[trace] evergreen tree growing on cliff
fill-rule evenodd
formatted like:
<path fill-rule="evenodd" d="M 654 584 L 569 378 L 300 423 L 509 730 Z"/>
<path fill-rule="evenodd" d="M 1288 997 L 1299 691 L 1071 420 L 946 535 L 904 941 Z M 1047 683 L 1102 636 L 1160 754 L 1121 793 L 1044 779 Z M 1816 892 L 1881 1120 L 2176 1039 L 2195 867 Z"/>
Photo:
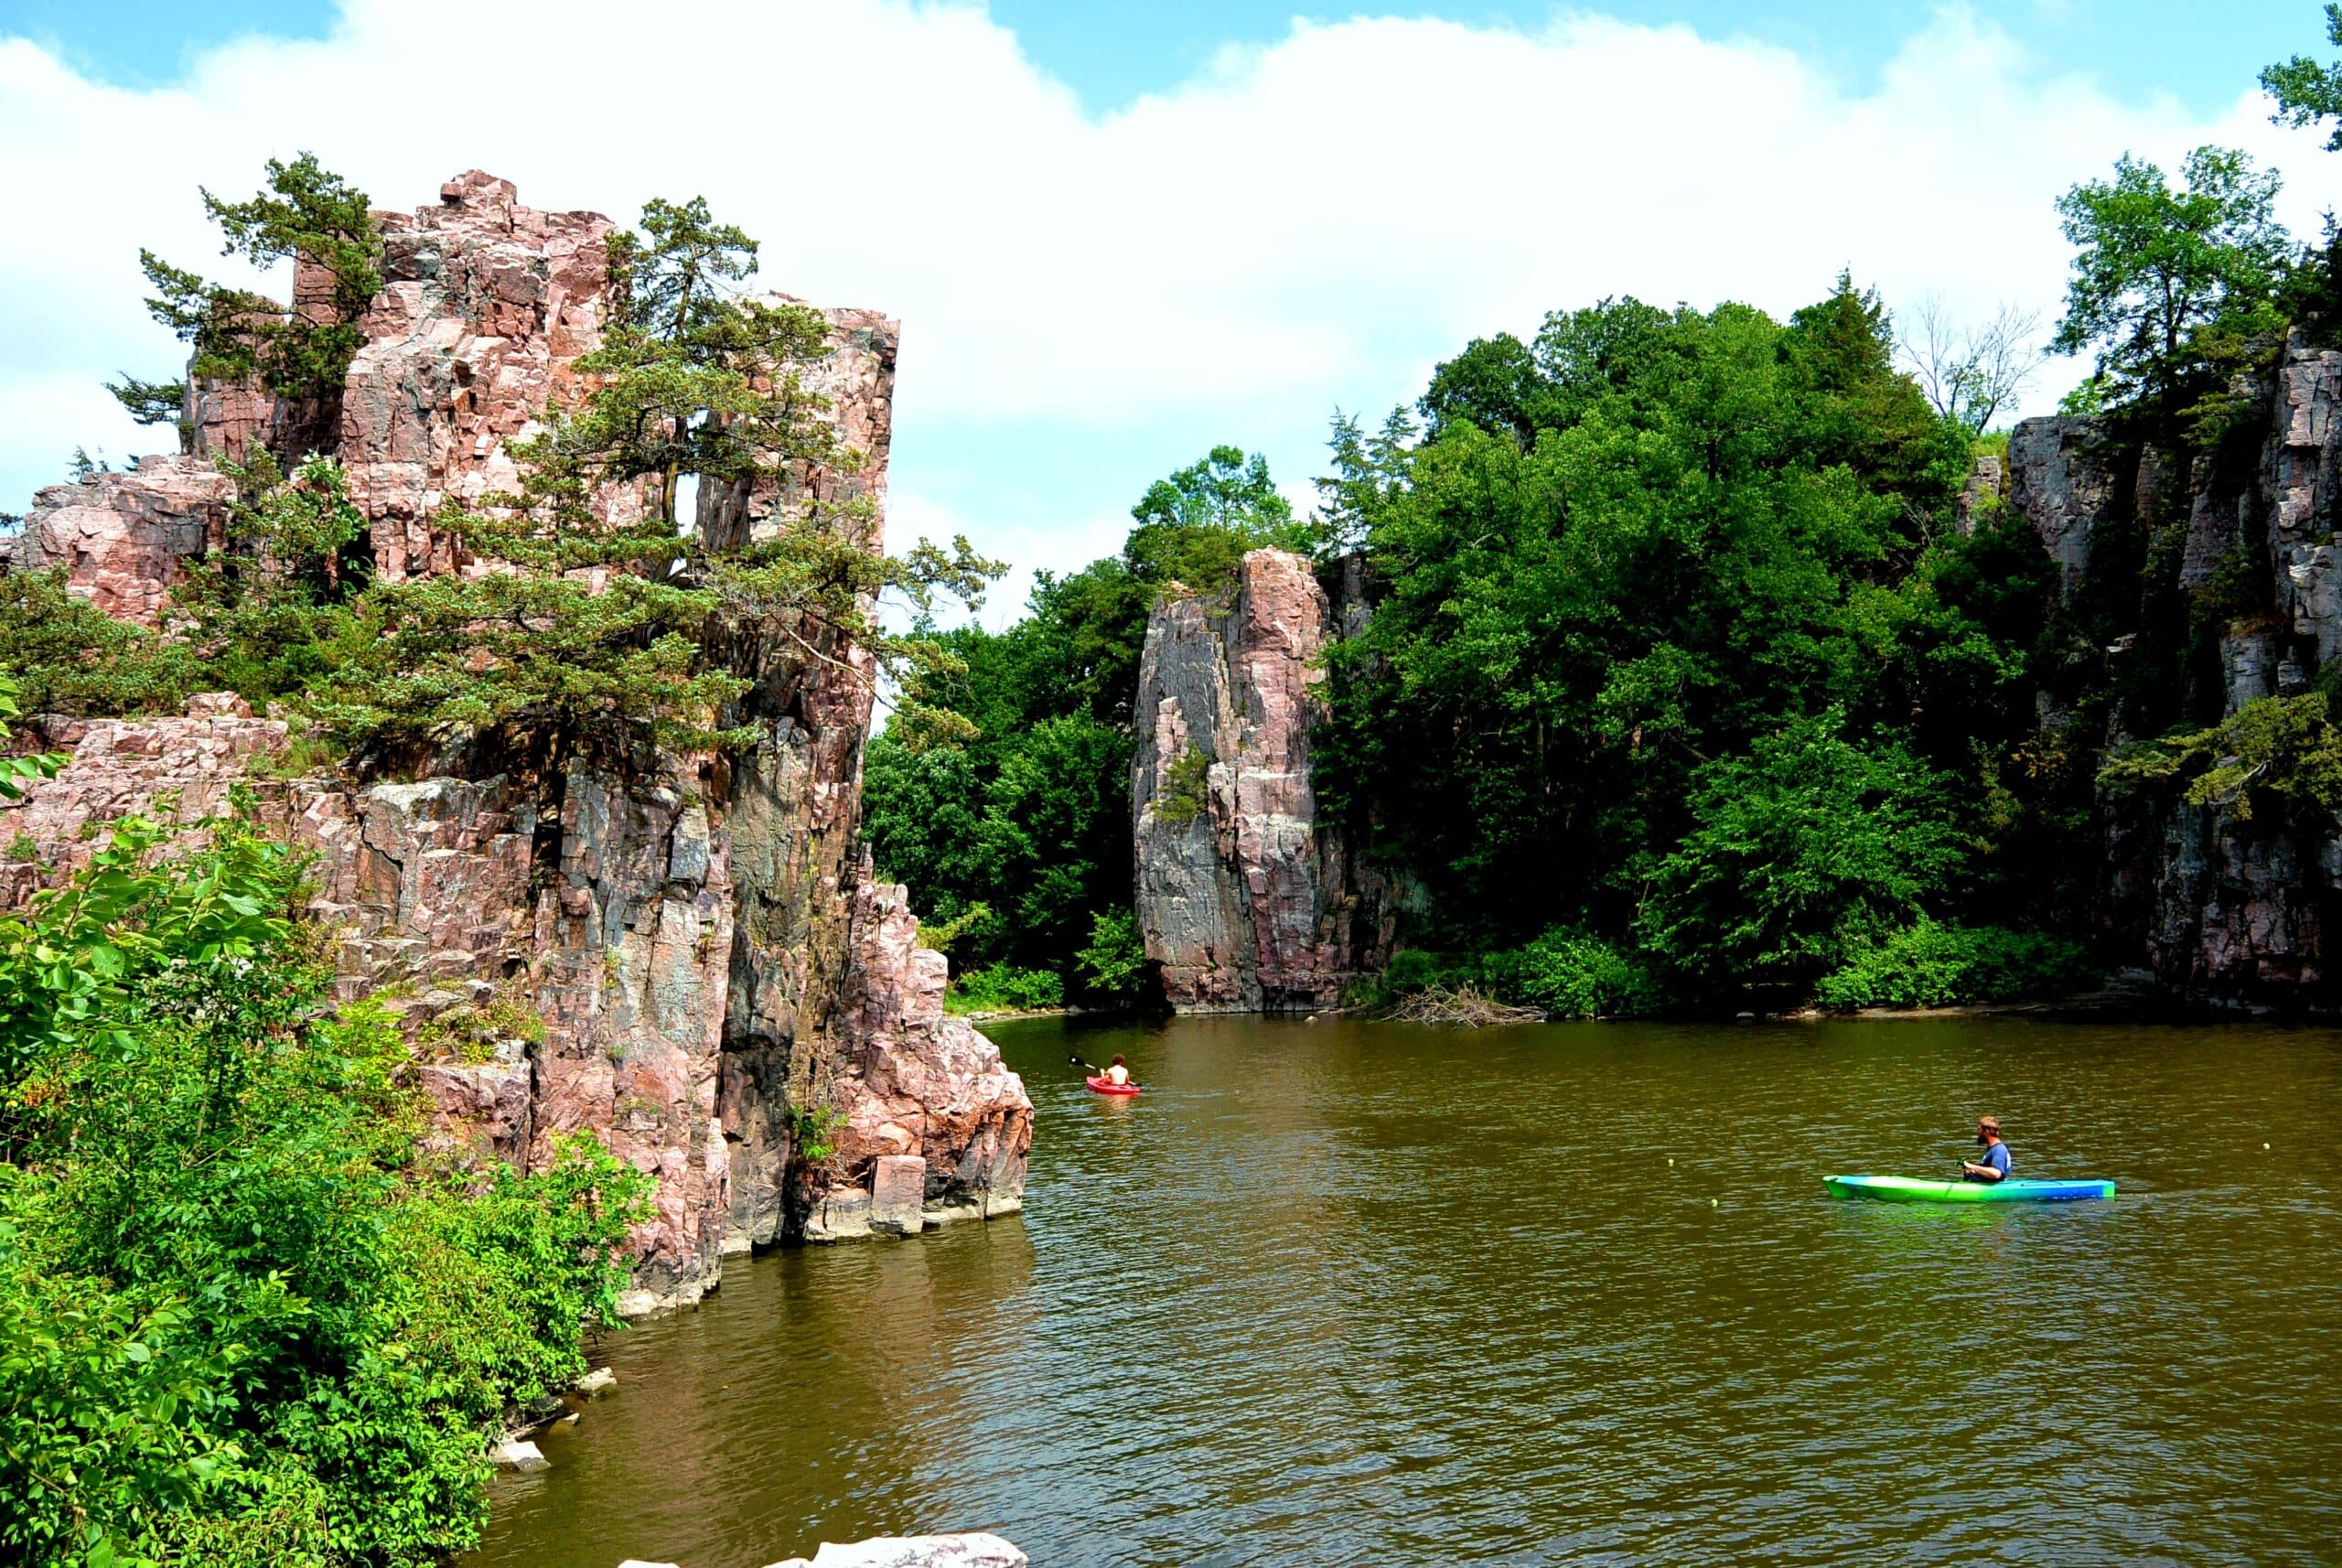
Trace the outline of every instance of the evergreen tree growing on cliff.
<path fill-rule="evenodd" d="M 241 255 L 260 269 L 303 260 L 324 270 L 331 283 L 322 308 L 313 315 L 257 292 L 214 282 L 141 249 L 140 263 L 154 294 L 146 302 L 150 315 L 194 349 L 190 371 L 199 378 L 230 381 L 252 378 L 281 399 L 338 398 L 352 358 L 364 340 L 357 321 L 381 288 L 380 249 L 366 194 L 304 152 L 290 164 L 269 159 L 266 187 L 245 201 L 227 201 L 203 188 L 200 195 L 207 214 L 222 231 L 222 255 Z M 185 381 L 147 381 L 126 374 L 108 388 L 140 424 L 168 424 L 179 419 L 186 392 Z"/>
<path fill-rule="evenodd" d="M 683 478 L 780 489 L 799 464 L 850 471 L 860 460 L 822 416 L 829 402 L 805 386 L 805 372 L 831 351 L 827 319 L 807 306 L 740 298 L 736 287 L 755 272 L 755 242 L 694 200 L 647 204 L 640 231 L 612 244 L 612 310 L 602 345 L 576 363 L 595 389 L 577 410 L 551 413 L 543 433 L 511 449 L 523 472 L 518 489 L 437 521 L 478 559 L 512 568 L 377 586 L 359 607 L 368 632 L 327 683 L 320 710 L 349 739 L 394 746 L 429 745 L 460 729 L 528 728 L 563 746 L 588 735 L 640 729 L 659 744 L 689 747 L 752 745 L 758 732 L 734 711 L 766 646 L 851 682 L 873 678 L 845 654 L 851 642 L 896 674 L 948 660 L 930 638 L 887 633 L 873 613 L 880 595 L 898 591 L 922 614 L 945 592 L 974 604 L 997 566 L 974 555 L 964 539 L 885 556 L 867 549 L 872 515 L 866 498 L 778 512 L 760 539 L 714 539 L 685 527 L 677 507 Z M 958 733 L 961 721 L 916 701 L 916 685 L 896 721 L 907 737 Z"/>

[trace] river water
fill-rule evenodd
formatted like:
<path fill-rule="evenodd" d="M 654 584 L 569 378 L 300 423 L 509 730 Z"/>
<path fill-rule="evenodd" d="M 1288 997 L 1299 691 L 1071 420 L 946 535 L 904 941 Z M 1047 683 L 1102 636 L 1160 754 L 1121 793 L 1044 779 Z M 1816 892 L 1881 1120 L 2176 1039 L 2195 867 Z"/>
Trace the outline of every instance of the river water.
<path fill-rule="evenodd" d="M 485 1565 L 610 1568 L 630 1555 L 700 1568 L 748 1568 L 833 1541 L 927 1529 L 998 1529 L 1047 1568 L 1580 1563 L 2258 1563 L 2342 1558 L 2342 1034 L 2247 1027 L 2138 1028 L 1970 1019 L 1721 1027 L 1596 1025 L 1483 1031 L 1239 1018 L 1108 1029 L 1037 1020 L 993 1031 L 1039 1112 L 1025 1216 L 932 1236 L 737 1261 L 706 1305 L 608 1338 L 619 1389 L 543 1442 L 551 1469 L 500 1482 Z M 2021 1175 L 2113 1176 L 2121 1196 L 2101 1205 L 1913 1207 L 1831 1200 L 1824 1172 L 1950 1173 L 1979 1113 L 2003 1117 Z M 1090 1096 L 1065 1058 L 1123 1051 L 1150 1091 L 1131 1102 Z"/>

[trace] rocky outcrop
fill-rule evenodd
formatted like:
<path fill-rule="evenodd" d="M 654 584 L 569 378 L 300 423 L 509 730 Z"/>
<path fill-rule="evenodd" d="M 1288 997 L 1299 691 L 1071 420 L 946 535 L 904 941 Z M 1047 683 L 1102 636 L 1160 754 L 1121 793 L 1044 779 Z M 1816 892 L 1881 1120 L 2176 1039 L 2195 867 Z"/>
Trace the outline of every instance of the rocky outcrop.
<path fill-rule="evenodd" d="M 1181 1011 L 1238 1011 L 1316 1006 L 1337 1001 L 1349 982 L 1387 957 L 1395 913 L 1383 881 L 1352 857 L 1338 831 L 1318 821 L 1311 777 L 1310 730 L 1322 715 L 1322 654 L 1338 618 L 1304 556 L 1263 549 L 1244 556 L 1234 583 L 1220 596 L 1174 594 L 1156 607 L 1145 634 L 1136 714 L 1141 733 L 1133 772 L 1138 918 L 1148 958 L 1159 964 L 1167 998 Z"/>
<path fill-rule="evenodd" d="M 820 312 L 829 324 L 830 351 L 825 358 L 798 372 L 797 384 L 851 457 L 838 464 L 790 459 L 755 481 L 703 481 L 698 490 L 697 521 L 702 538 L 713 545 L 733 545 L 768 535 L 784 524 L 815 521 L 855 537 L 875 541 L 882 531 L 887 461 L 891 446 L 892 397 L 901 323 L 870 310 L 832 309 Z M 760 297 L 768 305 L 801 306 L 804 302 L 777 292 Z"/>
<path fill-rule="evenodd" d="M 2296 335 L 2261 381 L 2245 380 L 2234 391 L 2240 404 L 2263 410 L 2259 437 L 2183 462 L 2153 447 L 2127 449 L 2099 422 L 2069 417 L 2023 422 L 2012 435 L 2012 504 L 2031 522 L 2059 568 L 2067 603 L 2094 568 L 2088 538 L 2106 525 L 2133 528 L 2146 545 L 2147 573 L 2168 569 L 2170 588 L 2244 614 L 2224 623 L 2183 694 L 2155 687 L 2148 695 L 2163 708 L 2137 716 L 2116 705 L 2101 737 L 2110 746 L 2179 722 L 2208 723 L 2262 698 L 2302 695 L 2318 671 L 2342 652 L 2342 558 L 2334 541 L 2342 481 L 2342 352 L 2313 348 Z M 2291 1007 L 2334 1005 L 2328 932 L 2342 931 L 2342 822 L 2305 805 L 2240 815 L 2231 807 L 2190 805 L 2167 796 L 2106 796 L 2100 801 L 2106 833 L 2108 941 L 2124 962 L 2144 959 L 2168 993 L 2193 1001 Z M 2108 652 L 2126 656 L 2140 634 L 2129 633 Z"/>
<path fill-rule="evenodd" d="M 2115 463 L 2098 422 L 2083 416 L 2060 415 L 2021 422 L 2013 431 L 2009 445 L 2008 504 L 2032 524 L 2045 550 L 2058 569 L 2061 598 L 2069 602 L 2089 570 L 2093 534 L 2119 500 Z"/>
<path fill-rule="evenodd" d="M 63 568 L 68 590 L 113 618 L 150 628 L 158 626 L 170 588 L 181 578 L 181 563 L 223 542 L 233 486 L 209 464 L 183 456 L 148 456 L 126 472 L 97 472 L 76 483 L 39 490 L 16 542 L 12 569 L 27 573 Z"/>
<path fill-rule="evenodd" d="M 389 993 L 414 1027 L 417 1081 L 435 1109 L 429 1143 L 449 1160 L 543 1163 L 564 1135 L 587 1131 L 658 1181 L 654 1216 L 639 1230 L 633 1312 L 692 1299 L 719 1280 L 723 1256 L 788 1238 L 917 1233 L 943 1219 L 1014 1212 L 1021 1196 L 1032 1106 L 986 1040 L 940 1010 L 940 956 L 920 950 L 900 889 L 873 886 L 859 849 L 860 778 L 876 673 L 867 653 L 817 625 L 736 632 L 718 651 L 751 685 L 721 722 L 761 736 L 741 753 L 630 756 L 450 755 L 444 774 L 406 783 L 291 777 L 286 726 L 227 699 L 198 699 L 186 717 L 42 724 L 26 741 L 73 753 L 65 771 L 0 808 L 0 834 L 14 846 L 0 887 L 13 900 L 88 856 L 92 825 L 163 804 L 189 821 L 224 809 L 233 785 L 248 785 L 262 821 L 317 854 L 314 917 L 333 931 L 341 994 Z M 386 285 L 363 317 L 334 441 L 385 578 L 481 570 L 436 523 L 440 510 L 516 485 L 512 445 L 586 391 L 575 362 L 598 342 L 609 293 L 607 219 L 522 208 L 511 184 L 475 171 L 448 181 L 435 208 L 381 215 Z M 20 565 L 60 564 L 101 608 L 151 625 L 182 558 L 220 542 L 231 483 L 204 458 L 169 458 L 44 494 Z M 703 497 L 704 525 L 745 539 L 807 518 L 880 550 L 897 325 L 870 311 L 829 311 L 833 350 L 800 380 L 844 446 L 836 462 L 794 460 L 779 482 Z M 193 417 L 198 449 L 223 455 L 282 435 L 291 417 L 257 391 L 203 385 Z M 431 1047 L 451 1021 L 518 1018 L 462 1052 Z M 628 489 L 598 499 L 614 517 L 643 499 Z"/>
<path fill-rule="evenodd" d="M 574 362 L 599 345 L 608 283 L 608 244 L 616 225 L 597 213 L 545 213 L 519 204 L 513 184 L 473 169 L 442 185 L 439 203 L 407 215 L 381 215 L 384 286 L 360 323 L 367 339 L 351 363 L 341 403 L 338 451 L 348 469 L 350 498 L 371 525 L 377 572 L 389 580 L 457 571 L 471 564 L 436 521 L 442 508 L 517 489 L 521 476 L 510 448 L 552 412 L 575 407 L 587 389 Z M 618 490 L 600 499 L 607 508 L 639 507 L 638 494 Z"/>
<path fill-rule="evenodd" d="M 1004 1069 L 996 1048 L 968 1023 L 942 1010 L 949 968 L 944 953 L 919 946 L 903 887 L 871 882 L 865 866 L 856 902 L 840 1036 L 849 1046 L 822 1097 L 835 1120 L 830 1157 L 812 1171 L 812 1205 L 807 1232 L 817 1239 L 841 1239 L 867 1229 L 902 1235 L 961 1218 L 989 1218 L 1019 1208 L 1031 1136 L 1031 1107 L 1015 1075 Z"/>

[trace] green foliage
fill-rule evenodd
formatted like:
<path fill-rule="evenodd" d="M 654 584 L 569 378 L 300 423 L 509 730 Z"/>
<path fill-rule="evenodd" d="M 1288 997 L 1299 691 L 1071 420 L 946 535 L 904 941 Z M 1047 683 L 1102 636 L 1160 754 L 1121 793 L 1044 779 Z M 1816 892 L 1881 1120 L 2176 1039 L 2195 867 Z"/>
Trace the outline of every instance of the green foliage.
<path fill-rule="evenodd" d="M 186 418 L 185 408 L 188 389 L 186 381 L 145 381 L 124 372 L 120 381 L 107 383 L 107 389 L 136 423 L 143 424 L 170 424 L 177 432 L 181 451 L 188 450 L 192 438 L 192 427 Z"/>
<path fill-rule="evenodd" d="M 833 1108 L 826 1106 L 803 1107 L 790 1106 L 786 1109 L 785 1115 L 793 1159 L 808 1165 L 820 1165 L 836 1152 L 832 1134 L 844 1123 L 845 1117 Z"/>
<path fill-rule="evenodd" d="M 1308 550 L 1314 541 L 1310 530 L 1294 520 L 1290 504 L 1275 488 L 1262 455 L 1247 456 L 1237 446 L 1215 446 L 1202 460 L 1154 483 L 1132 510 L 1135 524 L 1125 542 L 1123 558 L 1133 578 L 1160 589 L 1174 583 L 1198 593 L 1219 593 L 1232 578 L 1241 557 L 1250 550 L 1266 547 Z"/>
<path fill-rule="evenodd" d="M 357 322 L 381 287 L 380 242 L 370 219 L 368 197 L 305 152 L 290 164 L 269 159 L 266 188 L 245 201 L 224 201 L 205 189 L 201 198 L 207 215 L 222 231 L 222 254 L 240 255 L 261 269 L 299 259 L 320 268 L 329 281 L 319 311 L 291 310 L 266 295 L 214 283 L 141 250 L 141 265 L 155 294 L 146 302 L 152 317 L 194 348 L 193 374 L 227 381 L 252 376 L 279 396 L 295 399 L 338 397 L 356 350 L 364 341 Z M 167 383 L 146 383 L 127 376 L 111 390 L 134 414 L 149 424 L 177 416 L 164 412 Z"/>
<path fill-rule="evenodd" d="M 1396 416 L 1374 437 L 1341 421 L 1321 505 L 1340 535 L 1365 545 L 1374 617 L 1328 653 L 1332 714 L 1317 746 L 1320 807 L 1423 889 L 1429 913 L 1415 940 L 1456 951 L 1498 951 L 1559 926 L 1633 948 L 1656 871 L 1692 827 L 1693 775 L 1835 702 L 1855 727 L 1890 721 L 1932 737 L 1935 709 L 1959 710 L 1944 749 L 1967 765 L 1976 723 L 1994 736 L 2030 733 L 2030 695 L 2017 680 L 2039 625 L 2039 602 L 2003 608 L 1961 579 L 1964 560 L 2008 537 L 1995 530 L 1981 544 L 1952 534 L 1950 508 L 1971 460 L 1972 438 L 1894 370 L 1883 309 L 1843 278 L 1829 297 L 1784 326 L 1744 306 L 1666 312 L 1628 299 L 1550 317 L 1530 349 L 1537 381 L 1515 387 L 1534 441 L 1454 416 L 1421 440 Z M 2048 581 L 2027 562 L 2010 597 Z M 2014 623 L 1999 636 L 1979 615 Z"/>
<path fill-rule="evenodd" d="M 1672 964 L 1713 983 L 1810 984 L 1863 936 L 1918 914 L 1922 899 L 1941 888 L 1961 865 L 1962 847 L 1950 823 L 1946 779 L 1926 768 L 1896 742 L 1855 745 L 1842 736 L 1841 716 L 1832 713 L 1758 739 L 1747 756 L 1716 759 L 1692 778 L 1692 829 L 1652 869 L 1644 924 L 1651 947 Z"/>
<path fill-rule="evenodd" d="M 17 683 L 25 711 L 75 716 L 178 712 L 188 695 L 206 689 L 201 660 L 184 643 L 114 619 L 68 591 L 62 567 L 40 573 L 0 575 L 0 667 Z"/>
<path fill-rule="evenodd" d="M 1050 971 L 1015 968 L 1003 962 L 954 976 L 946 999 L 947 1009 L 954 1014 L 1037 1011 L 1061 1007 L 1066 1000 L 1064 980 Z"/>
<path fill-rule="evenodd" d="M 432 1019 L 415 1033 L 415 1048 L 424 1056 L 446 1056 L 471 1065 L 492 1060 L 497 1047 L 502 1042 L 518 1040 L 525 1045 L 541 1045 L 547 1036 L 547 1024 L 510 983 L 486 1003 L 455 1007 Z"/>
<path fill-rule="evenodd" d="M 1163 787 L 1152 808 L 1158 821 L 1182 826 L 1204 815 L 1209 807 L 1209 777 L 1213 758 L 1192 744 L 1165 768 Z"/>
<path fill-rule="evenodd" d="M 21 799 L 25 783 L 56 776 L 66 760 L 60 754 L 40 754 L 30 756 L 0 755 L 0 800 L 13 800 Z M 10 733 L 7 721 L 19 715 L 21 689 L 16 681 L 0 674 L 0 742 L 5 742 Z M 16 857 L 12 844 L 11 856 Z"/>
<path fill-rule="evenodd" d="M 2258 78 L 2262 88 L 2277 102 L 2279 111 L 2271 116 L 2272 123 L 2298 127 L 2320 126 L 2328 119 L 2337 122 L 2326 145 L 2328 151 L 2342 152 L 2342 59 L 2325 65 L 2304 56 L 2295 55 L 2286 61 L 2265 68 Z M 2342 48 L 2342 4 L 2329 2 L 2325 8 L 2326 41 Z"/>
<path fill-rule="evenodd" d="M 917 939 L 920 947 L 935 950 L 948 950 L 953 943 L 991 919 L 990 906 L 979 900 L 947 921 L 921 921 Z"/>
<path fill-rule="evenodd" d="M 1127 1008 L 1140 1005 L 1147 997 L 1152 972 L 1133 912 L 1120 908 L 1097 912 L 1092 918 L 1090 941 L 1074 954 L 1074 963 L 1086 993 L 1104 1005 Z"/>
<path fill-rule="evenodd" d="M 581 1329 L 610 1313 L 626 1274 L 617 1250 L 645 1207 L 648 1181 L 586 1137 L 561 1143 L 550 1166 L 523 1177 L 500 1166 L 467 1179 L 418 1164 L 419 1111 L 398 1079 L 406 1053 L 387 1011 L 369 1004 L 330 1008 L 331 967 L 290 911 L 301 881 L 297 856 L 236 821 L 212 822 L 192 842 L 134 820 L 119 824 L 86 870 L 0 921 L 0 1553 L 34 1564 L 187 1562 L 421 1567 L 474 1545 L 484 1509 L 485 1444 L 509 1414 L 582 1371 Z"/>
<path fill-rule="evenodd" d="M 1815 989 L 1819 1002 L 1831 1008 L 1907 1008 L 1996 1002 L 2067 993 L 2086 983 L 2092 972 L 2080 944 L 2042 934 L 1943 924 L 1923 915 L 1907 926 L 1886 933 L 1850 952 L 1842 968 L 1822 977 Z"/>
<path fill-rule="evenodd" d="M 2256 807 L 2281 809 L 2298 806 L 2328 812 L 2342 806 L 2342 733 L 2329 717 L 2329 697 L 2320 691 L 2297 696 L 2257 698 L 2215 726 L 2175 733 L 2118 753 L 2105 763 L 2099 777 L 2111 786 L 2133 789 L 2175 780 L 2183 782 L 2182 798 L 2193 805 L 2220 805 L 2240 822 L 2252 819 Z"/>
<path fill-rule="evenodd" d="M 1501 1002 L 1535 1006 L 1558 1018 L 1634 1016 L 1657 1010 L 1663 993 L 1645 958 L 1583 932 L 1556 929 L 1518 948 L 1488 954 L 1478 963 L 1478 983 Z"/>
<path fill-rule="evenodd" d="M 257 449 L 248 464 L 220 464 L 237 485 L 224 543 L 188 562 L 166 605 L 162 635 L 113 619 L 67 591 L 62 571 L 0 576 L 0 663 L 21 682 L 25 701 L 35 711 L 80 715 L 177 713 L 191 693 L 229 689 L 262 707 L 301 695 L 346 663 L 363 638 L 350 603 L 364 583 L 363 520 L 348 500 L 343 469 L 329 456 L 306 457 L 288 478 L 267 452 Z"/>
<path fill-rule="evenodd" d="M 2275 325 L 2272 299 L 2286 267 L 2291 242 L 2272 212 L 2280 180 L 2273 172 L 2257 170 L 2243 153 L 2208 145 L 2190 152 L 2182 166 L 2183 188 L 2175 191 L 2156 165 L 2126 155 L 2117 161 L 2113 179 L 2078 183 L 2058 203 L 2064 233 L 2078 249 L 2053 349 L 2068 355 L 2096 348 L 2100 373 L 2111 379 L 2123 401 L 2141 396 L 2173 412 L 2221 380 L 2218 368 L 2233 356 L 2239 340 Z"/>
<path fill-rule="evenodd" d="M 315 712 L 345 742 L 371 750 L 425 749 L 457 733 L 523 728 L 559 749 L 587 736 L 638 734 L 671 748 L 753 746 L 762 732 L 736 710 L 755 682 L 738 671 L 764 648 L 858 682 L 871 678 L 843 657 L 851 639 L 896 678 L 948 671 L 951 659 L 929 635 L 894 636 L 873 613 L 881 595 L 898 593 L 922 614 L 945 592 L 973 605 L 999 565 L 975 556 L 963 540 L 886 557 L 867 551 L 871 501 L 814 495 L 762 540 L 679 534 L 675 501 L 684 475 L 719 483 L 776 481 L 800 462 L 850 473 L 860 456 L 840 443 L 805 372 L 830 352 L 826 320 L 808 307 L 737 298 L 727 288 L 754 271 L 754 243 L 694 201 L 647 205 L 640 232 L 614 247 L 626 310 L 577 367 L 594 385 L 582 407 L 551 415 L 543 433 L 513 447 L 521 487 L 437 522 L 473 555 L 520 569 L 375 585 L 355 605 L 352 632 L 316 686 Z M 959 737 L 965 725 L 920 698 L 918 684 L 896 720 L 908 744 Z M 621 500 L 631 492 L 650 501 L 644 513 Z"/>

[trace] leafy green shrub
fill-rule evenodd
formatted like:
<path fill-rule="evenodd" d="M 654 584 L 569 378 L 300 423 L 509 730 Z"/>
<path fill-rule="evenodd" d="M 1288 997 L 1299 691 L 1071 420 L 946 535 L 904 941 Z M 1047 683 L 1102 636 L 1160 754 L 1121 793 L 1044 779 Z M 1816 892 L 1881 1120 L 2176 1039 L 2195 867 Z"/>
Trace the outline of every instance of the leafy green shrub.
<path fill-rule="evenodd" d="M 1004 963 L 996 963 L 955 978 L 946 997 L 947 1009 L 954 1013 L 979 1012 L 1033 1011 L 1061 1007 L 1064 1004 L 1064 983 L 1058 975 L 1046 971 L 1014 968 Z"/>
<path fill-rule="evenodd" d="M 1518 949 L 1486 955 L 1479 965 L 1484 983 L 1502 1001 L 1536 1006 L 1555 1016 L 1575 1018 L 1643 1014 L 1654 1010 L 1659 1001 L 1658 986 L 1644 963 L 1591 935 L 1558 928 Z"/>
<path fill-rule="evenodd" d="M 1090 942 L 1073 956 L 1085 990 L 1104 1005 L 1131 1006 L 1146 1000 L 1149 964 L 1133 910 L 1117 909 L 1094 915 Z"/>
<path fill-rule="evenodd" d="M 1209 805 L 1209 779 L 1212 757 L 1192 745 L 1165 768 L 1163 787 L 1152 808 L 1157 821 L 1182 826 L 1204 815 Z"/>
<path fill-rule="evenodd" d="M 1943 924 L 1925 917 L 1854 952 L 1844 966 L 1818 982 L 1817 997 L 1826 1006 L 1842 1009 L 1867 1007 L 1908 1008 L 2000 1001 L 2068 991 L 2086 982 L 2090 973 L 2084 951 L 2078 944 L 2038 933 Z"/>
<path fill-rule="evenodd" d="M 209 822 L 209 843 L 185 850 L 159 826 L 121 822 L 84 872 L 0 921 L 0 1560 L 40 1565 L 186 1563 L 421 1568 L 474 1546 L 484 1512 L 485 1444 L 510 1414 L 581 1372 L 580 1330 L 614 1314 L 627 1230 L 645 1211 L 650 1181 L 584 1135 L 559 1144 L 547 1169 L 443 1174 L 417 1155 L 420 1115 L 392 1014 L 376 1003 L 331 1006 L 331 972 L 314 930 L 292 920 L 300 860 L 236 821 Z"/>

